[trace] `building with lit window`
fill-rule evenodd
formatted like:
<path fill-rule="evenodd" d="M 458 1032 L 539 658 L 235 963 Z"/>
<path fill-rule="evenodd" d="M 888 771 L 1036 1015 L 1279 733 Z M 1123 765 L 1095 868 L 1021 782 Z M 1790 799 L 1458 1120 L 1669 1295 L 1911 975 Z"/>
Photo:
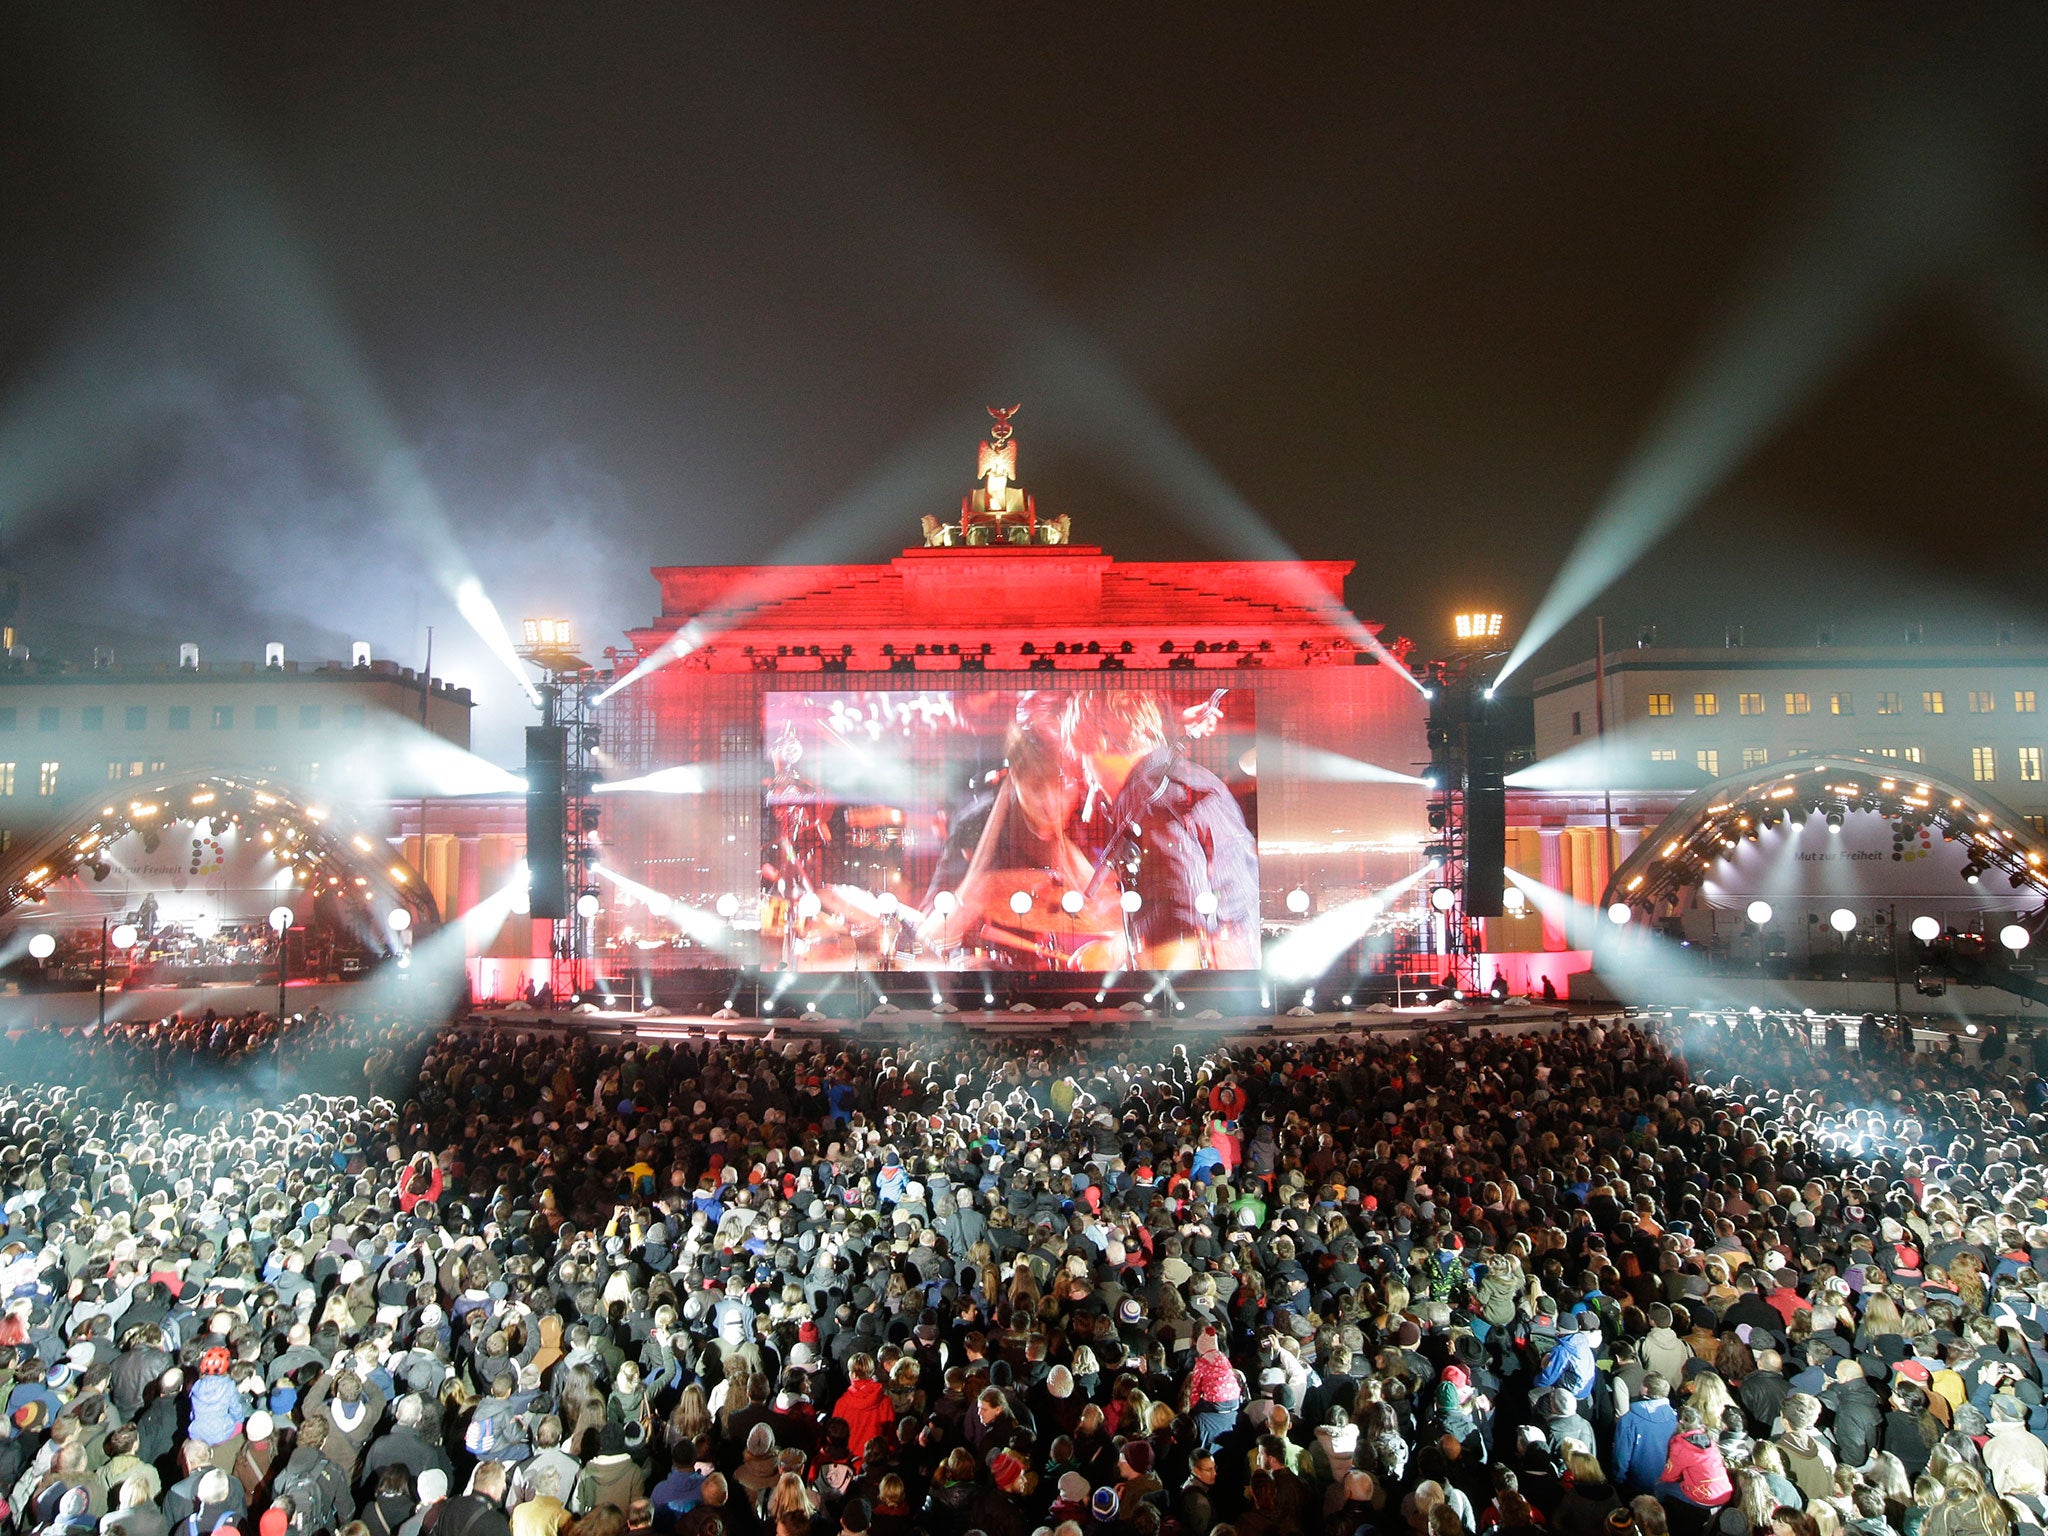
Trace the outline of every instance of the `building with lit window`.
<path fill-rule="evenodd" d="M 1819 755 L 1849 753 L 1898 764 L 1902 777 L 1918 770 L 1965 785 L 2013 810 L 2035 833 L 2048 832 L 2048 713 L 2048 646 L 2009 643 L 1771 648 L 1735 645 L 1693 648 L 1646 645 L 1609 651 L 1599 667 L 1590 659 L 1536 678 L 1532 683 L 1535 763 L 1510 777 L 1509 863 L 1589 904 L 1598 902 L 1608 875 L 1684 798 L 1714 780 Z M 1614 851 L 1603 859 L 1599 843 L 1611 815 Z M 1604 693 L 1596 699 L 1596 674 L 1604 674 Z"/>
<path fill-rule="evenodd" d="M 109 796 L 110 787 L 199 771 L 240 772 L 278 780 L 304 796 L 347 802 L 367 823 L 382 824 L 382 781 L 359 771 L 361 758 L 382 755 L 394 727 L 421 731 L 466 752 L 470 738 L 471 692 L 364 653 L 357 663 L 287 661 L 275 647 L 265 662 L 206 663 L 188 646 L 178 661 L 85 664 L 14 656 L 0 667 L 0 852 L 25 835 L 59 823 L 88 801 Z"/>
<path fill-rule="evenodd" d="M 1554 763 L 1584 755 L 1596 732 L 1596 714 L 1604 712 L 1615 787 L 1688 792 L 1719 776 L 1824 752 L 1854 752 L 1984 785 L 1988 793 L 2039 824 L 2048 816 L 2048 784 L 2043 768 L 2048 722 L 2039 705 L 2048 694 L 2048 647 L 2011 644 L 1969 647 L 1914 644 L 1893 647 L 1721 648 L 1633 648 L 1606 657 L 1604 711 L 1595 711 L 1595 666 L 1590 660 L 1537 679 L 1533 686 L 1537 759 Z"/>

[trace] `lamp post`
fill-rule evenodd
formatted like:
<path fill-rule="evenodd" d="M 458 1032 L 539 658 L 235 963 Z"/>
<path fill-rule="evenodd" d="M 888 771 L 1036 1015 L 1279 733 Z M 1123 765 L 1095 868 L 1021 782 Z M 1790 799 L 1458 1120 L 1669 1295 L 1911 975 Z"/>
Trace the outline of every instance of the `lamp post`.
<path fill-rule="evenodd" d="M 1888 908 L 1888 921 L 1894 984 L 1894 1018 L 1903 1023 L 1901 960 L 1899 943 L 1896 905 L 1894 901 Z"/>
<path fill-rule="evenodd" d="M 288 949 L 288 935 L 294 919 L 294 913 L 290 907 L 281 904 L 270 911 L 268 922 L 277 936 L 277 964 L 278 994 L 277 1015 L 281 1027 L 285 1015 Z"/>
<path fill-rule="evenodd" d="M 100 951 L 98 987 L 98 1026 L 103 1030 L 105 1022 L 105 1005 L 110 957 L 109 952 L 110 946 L 125 953 L 137 943 L 138 935 L 134 926 L 125 921 L 115 924 L 110 916 L 104 916 L 102 922 L 102 941 Z"/>

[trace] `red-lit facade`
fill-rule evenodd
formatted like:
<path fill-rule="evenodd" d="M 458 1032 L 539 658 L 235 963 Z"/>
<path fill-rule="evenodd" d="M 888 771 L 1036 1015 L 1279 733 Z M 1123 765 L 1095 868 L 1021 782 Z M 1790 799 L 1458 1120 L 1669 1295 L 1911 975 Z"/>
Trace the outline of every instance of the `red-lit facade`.
<path fill-rule="evenodd" d="M 1424 837 L 1420 789 L 1344 773 L 1356 762 L 1413 774 L 1426 759 L 1423 704 L 1414 686 L 1360 644 L 1361 627 L 1342 606 L 1350 562 L 1121 563 L 1093 547 L 911 548 L 885 565 L 742 568 L 658 567 L 663 612 L 629 637 L 642 658 L 683 650 L 608 701 L 603 724 L 606 778 L 621 781 L 690 767 L 689 792 L 604 795 L 603 860 L 649 888 L 708 912 L 728 893 L 746 908 L 756 894 L 764 755 L 761 726 L 763 696 L 776 691 L 888 691 L 1153 687 L 1251 689 L 1257 697 L 1258 840 L 1264 913 L 1285 917 L 1284 894 L 1299 884 L 1317 893 L 1318 906 L 1385 884 L 1414 868 Z M 696 949 L 659 955 L 667 964 L 756 964 L 761 956 Z"/>
<path fill-rule="evenodd" d="M 778 964 L 761 938 L 765 699 L 777 692 L 929 695 L 1135 689 L 1180 695 L 1237 689 L 1254 695 L 1257 743 L 1226 765 L 1255 796 L 1261 920 L 1282 927 L 1301 920 L 1286 896 L 1301 887 L 1320 911 L 1380 888 L 1417 868 L 1427 831 L 1418 772 L 1427 758 L 1424 700 L 1401 669 L 1407 642 L 1385 642 L 1345 604 L 1350 561 L 1121 563 L 1098 548 L 1071 544 L 1067 518 L 1042 518 L 1014 483 L 1015 452 L 1003 412 L 982 455 L 983 485 L 963 501 L 957 524 L 924 518 L 925 544 L 880 565 L 656 568 L 662 612 L 629 635 L 640 672 L 602 706 L 602 775 L 621 789 L 603 796 L 600 861 L 613 885 L 591 939 L 601 973 Z"/>

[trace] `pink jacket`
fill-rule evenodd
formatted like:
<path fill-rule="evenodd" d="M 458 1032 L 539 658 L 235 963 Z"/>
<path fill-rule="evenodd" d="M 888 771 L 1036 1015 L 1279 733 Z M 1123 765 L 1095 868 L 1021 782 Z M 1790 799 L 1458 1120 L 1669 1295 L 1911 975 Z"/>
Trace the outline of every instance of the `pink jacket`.
<path fill-rule="evenodd" d="M 1209 1142 L 1220 1158 L 1226 1174 L 1233 1173 L 1242 1159 L 1240 1139 L 1225 1128 L 1225 1123 L 1220 1120 L 1213 1122 Z"/>
<path fill-rule="evenodd" d="M 1732 1502 L 1734 1492 L 1732 1483 L 1717 1443 L 1702 1431 L 1689 1435 L 1674 1435 L 1670 1443 L 1662 1479 L 1666 1483 L 1675 1483 L 1681 1496 L 1693 1504 L 1708 1507 L 1718 1507 Z"/>

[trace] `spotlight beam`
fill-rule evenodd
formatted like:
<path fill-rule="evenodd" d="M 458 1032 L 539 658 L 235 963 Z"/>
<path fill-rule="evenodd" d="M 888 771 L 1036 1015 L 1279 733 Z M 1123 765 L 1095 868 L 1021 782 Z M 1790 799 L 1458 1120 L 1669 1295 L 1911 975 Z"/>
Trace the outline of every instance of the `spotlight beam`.
<path fill-rule="evenodd" d="M 594 786 L 594 792 L 601 794 L 620 794 L 639 793 L 669 795 L 702 795 L 712 788 L 709 768 L 700 764 L 688 764 L 667 768 L 632 778 L 600 782 Z"/>
<path fill-rule="evenodd" d="M 1426 865 L 1368 897 L 1343 904 L 1310 920 L 1274 944 L 1265 957 L 1266 969 L 1271 976 L 1284 981 L 1307 981 L 1320 976 L 1343 952 L 1367 933 L 1374 921 L 1433 872 L 1434 866 Z"/>
<path fill-rule="evenodd" d="M 1288 756 L 1296 776 L 1321 782 L 1402 784 L 1428 788 L 1428 781 L 1417 775 L 1387 768 L 1325 749 L 1288 742 Z"/>
<path fill-rule="evenodd" d="M 417 456 L 275 187 L 223 106 L 225 96 L 184 33 L 141 12 L 102 13 L 78 7 L 63 14 L 67 29 L 53 38 L 93 93 L 97 121 L 124 140 L 135 159 L 150 168 L 179 212 L 167 253 L 216 300 L 228 321 L 285 371 L 341 471 L 382 525 L 377 531 L 405 545 L 535 705 L 540 701 Z M 13 527 L 54 507 L 69 484 L 96 470 L 108 423 L 97 419 L 85 439 L 96 446 L 89 458 L 64 463 L 24 437 L 48 430 L 51 414 L 105 363 L 105 358 L 63 358 L 39 390 L 0 421 L 0 466 L 26 460 L 31 471 L 6 486 L 5 520 Z M 117 410 L 136 424 L 175 405 L 130 389 L 116 393 Z"/>
<path fill-rule="evenodd" d="M 1910 292 L 1938 273 L 1977 254 L 1990 231 L 2007 221 L 2015 198 L 2012 166 L 1965 111 L 1941 112 L 1941 103 L 1916 104 L 1880 123 L 1870 141 L 1835 167 L 1816 210 L 1754 268 L 1642 443 L 1618 473 L 1495 679 L 1504 681 L 1690 514 L 1804 404 L 1839 365 Z"/>
<path fill-rule="evenodd" d="M 652 916 L 672 923 L 697 942 L 729 953 L 734 946 L 733 932 L 728 924 L 710 913 L 698 909 L 621 874 L 602 864 L 592 865 L 591 873 L 615 887 L 621 894 L 647 908 Z"/>
<path fill-rule="evenodd" d="M 1568 943 L 1593 951 L 1594 968 L 1625 1000 L 1640 1002 L 1668 1001 L 1680 996 L 1689 1004 L 1703 1004 L 1740 997 L 1745 1007 L 1757 993 L 1786 1006 L 1794 1001 L 1792 989 L 1774 981 L 1710 975 L 1700 954 L 1679 945 L 1639 920 L 1619 928 L 1610 922 L 1605 912 L 1510 867 L 1505 876 L 1516 888 L 1521 889 L 1548 925 L 1567 935 Z"/>
<path fill-rule="evenodd" d="M 1610 725 L 1604 738 L 1589 739 L 1507 775 L 1504 781 L 1509 788 L 1579 792 L 1649 788 L 1647 776 L 1640 763 L 1642 752 L 1632 750 L 1626 725 Z"/>
<path fill-rule="evenodd" d="M 835 167 L 857 178 L 868 206 L 892 212 L 886 258 L 899 273 L 904 250 L 939 256 L 928 275 L 932 291 L 966 306 L 983 323 L 993 311 L 1016 345 L 988 374 L 982 397 L 1020 395 L 1038 402 L 1049 455 L 1074 447 L 1093 451 L 1146 499 L 1208 542 L 1239 557 L 1281 563 L 1301 605 L 1421 692 L 1422 686 L 1371 629 L 1298 565 L 1299 557 L 1241 492 L 1178 429 L 1107 345 L 1027 280 L 1018 264 L 990 240 L 985 221 L 954 205 L 936 186 L 922 180 L 867 122 L 857 105 L 840 101 L 844 126 L 833 147 Z M 777 550 L 768 563 L 778 565 L 839 561 L 899 529 L 908 508 L 948 504 L 965 480 L 957 413 L 951 409 L 906 438 L 881 466 Z M 759 598 L 742 590 L 697 615 L 600 695 L 600 702 L 709 641 Z"/>

